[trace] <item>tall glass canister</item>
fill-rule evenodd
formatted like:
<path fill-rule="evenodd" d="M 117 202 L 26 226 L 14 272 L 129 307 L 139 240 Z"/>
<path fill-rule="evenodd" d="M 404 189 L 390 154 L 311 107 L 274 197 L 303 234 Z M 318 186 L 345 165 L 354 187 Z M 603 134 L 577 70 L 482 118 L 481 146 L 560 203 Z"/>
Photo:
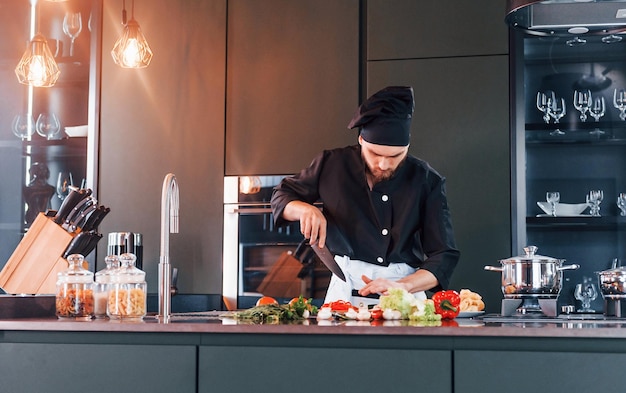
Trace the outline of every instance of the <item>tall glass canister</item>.
<path fill-rule="evenodd" d="M 145 272 L 135 267 L 136 256 L 131 253 L 124 253 L 119 257 L 120 261 L 120 267 L 114 275 L 109 291 L 107 315 L 112 319 L 141 320 L 146 315 L 147 305 L 147 284 L 145 280 Z"/>
<path fill-rule="evenodd" d="M 60 318 L 76 319 L 81 320 L 88 320 L 92 318 L 94 314 L 94 296 L 93 292 L 94 278 L 94 274 L 88 270 L 83 268 L 84 257 L 79 254 L 73 254 L 66 257 L 69 265 L 67 269 L 58 273 L 56 300 L 56 315 Z"/>
<path fill-rule="evenodd" d="M 107 307 L 109 291 L 114 278 L 120 266 L 118 255 L 110 255 L 105 258 L 106 267 L 95 274 L 94 300 L 95 300 L 94 309 L 94 316 L 97 318 L 107 318 Z"/>

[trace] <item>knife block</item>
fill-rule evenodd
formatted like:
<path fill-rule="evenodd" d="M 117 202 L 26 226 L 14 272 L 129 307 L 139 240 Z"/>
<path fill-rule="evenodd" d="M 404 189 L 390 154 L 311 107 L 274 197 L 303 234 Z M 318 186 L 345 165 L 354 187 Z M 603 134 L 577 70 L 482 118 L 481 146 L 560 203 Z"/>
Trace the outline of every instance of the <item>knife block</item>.
<path fill-rule="evenodd" d="M 303 293 L 303 281 L 297 277 L 302 268 L 302 263 L 289 252 L 283 252 L 267 274 L 261 283 L 257 288 L 258 292 L 266 296 L 282 298 L 287 298 L 296 297 Z"/>
<path fill-rule="evenodd" d="M 63 257 L 64 252 L 74 236 L 57 224 L 50 218 L 41 213 L 36 218 L 18 245 L 0 273 L 0 288 L 10 294 L 56 294 L 56 287 L 57 273 L 68 268 L 68 263 Z"/>

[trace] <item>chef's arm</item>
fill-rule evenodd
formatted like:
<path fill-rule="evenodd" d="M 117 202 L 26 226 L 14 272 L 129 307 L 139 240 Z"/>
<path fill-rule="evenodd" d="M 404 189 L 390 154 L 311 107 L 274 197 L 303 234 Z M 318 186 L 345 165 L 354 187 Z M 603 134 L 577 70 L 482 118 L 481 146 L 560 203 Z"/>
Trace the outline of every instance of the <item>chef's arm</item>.
<path fill-rule="evenodd" d="M 373 280 L 363 274 L 362 278 L 366 285 L 358 291 L 360 295 L 365 296 L 378 293 L 385 294 L 389 288 L 396 287 L 405 288 L 408 292 L 412 293 L 429 290 L 439 285 L 437 278 L 430 272 L 424 269 L 418 269 L 417 271 L 396 281 L 383 278 L 379 278 Z"/>
<path fill-rule="evenodd" d="M 299 221 L 302 234 L 307 239 L 309 239 L 309 244 L 314 244 L 317 242 L 319 247 L 323 248 L 325 244 L 327 223 L 326 219 L 320 209 L 312 205 L 302 201 L 295 200 L 288 203 L 283 210 L 283 219 L 290 221 Z"/>

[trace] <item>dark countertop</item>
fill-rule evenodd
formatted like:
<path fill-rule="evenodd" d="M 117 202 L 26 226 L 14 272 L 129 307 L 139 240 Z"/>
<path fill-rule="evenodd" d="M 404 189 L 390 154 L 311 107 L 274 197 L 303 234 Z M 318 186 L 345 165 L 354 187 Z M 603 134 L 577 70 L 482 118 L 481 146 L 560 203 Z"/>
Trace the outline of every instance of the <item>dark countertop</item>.
<path fill-rule="evenodd" d="M 154 316 L 148 316 L 142 321 L 91 320 L 87 321 L 62 320 L 55 317 L 43 318 L 0 319 L 0 330 L 5 331 L 95 332 L 170 333 L 282 334 L 293 335 L 309 334 L 314 335 L 383 335 L 462 337 L 485 337 L 604 338 L 626 338 L 626 319 L 606 319 L 586 320 L 553 318 L 543 321 L 535 319 L 519 319 L 513 322 L 490 322 L 488 317 L 486 322 L 480 319 L 459 318 L 452 321 L 444 321 L 443 326 L 428 326 L 407 321 L 375 321 L 371 322 L 353 321 L 318 321 L 312 318 L 303 321 L 275 324 L 257 324 L 250 322 L 217 317 L 225 312 L 216 312 L 176 315 L 167 323 L 159 320 Z"/>

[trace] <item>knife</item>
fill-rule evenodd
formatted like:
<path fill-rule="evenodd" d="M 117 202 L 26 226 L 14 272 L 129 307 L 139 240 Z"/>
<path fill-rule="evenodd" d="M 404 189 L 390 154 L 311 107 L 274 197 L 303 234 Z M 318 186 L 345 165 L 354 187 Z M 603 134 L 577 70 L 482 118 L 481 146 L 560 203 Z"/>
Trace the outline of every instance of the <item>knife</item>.
<path fill-rule="evenodd" d="M 315 252 L 322 262 L 328 267 L 330 271 L 341 279 L 345 282 L 346 280 L 344 273 L 334 259 L 333 255 L 330 252 L 327 247 L 319 248 L 317 244 L 314 244 L 310 246 Z"/>
<path fill-rule="evenodd" d="M 85 197 L 83 191 L 82 193 L 80 189 L 70 186 L 70 191 L 63 201 L 59 209 L 54 217 L 54 222 L 60 225 L 64 222 L 67 216 L 78 203 Z"/>
<path fill-rule="evenodd" d="M 89 231 L 98 229 L 94 225 L 103 213 L 105 209 L 105 207 L 100 205 L 91 213 L 86 221 L 82 227 L 82 231 Z"/>
<path fill-rule="evenodd" d="M 105 207 L 99 206 L 102 208 L 100 213 L 90 225 L 89 231 L 90 230 L 97 230 L 98 227 L 103 220 L 106 216 L 111 210 L 109 207 L 103 208 Z"/>
<path fill-rule="evenodd" d="M 69 229 L 73 232 L 78 232 L 82 231 L 85 224 L 89 217 L 97 208 L 97 204 L 92 204 L 81 211 L 79 217 L 76 217 L 71 223 Z"/>
<path fill-rule="evenodd" d="M 63 224 L 63 228 L 71 232 L 70 228 L 73 223 L 80 219 L 81 213 L 91 206 L 98 202 L 92 197 L 88 196 L 78 202 L 68 215 L 67 213 L 66 218 Z"/>

